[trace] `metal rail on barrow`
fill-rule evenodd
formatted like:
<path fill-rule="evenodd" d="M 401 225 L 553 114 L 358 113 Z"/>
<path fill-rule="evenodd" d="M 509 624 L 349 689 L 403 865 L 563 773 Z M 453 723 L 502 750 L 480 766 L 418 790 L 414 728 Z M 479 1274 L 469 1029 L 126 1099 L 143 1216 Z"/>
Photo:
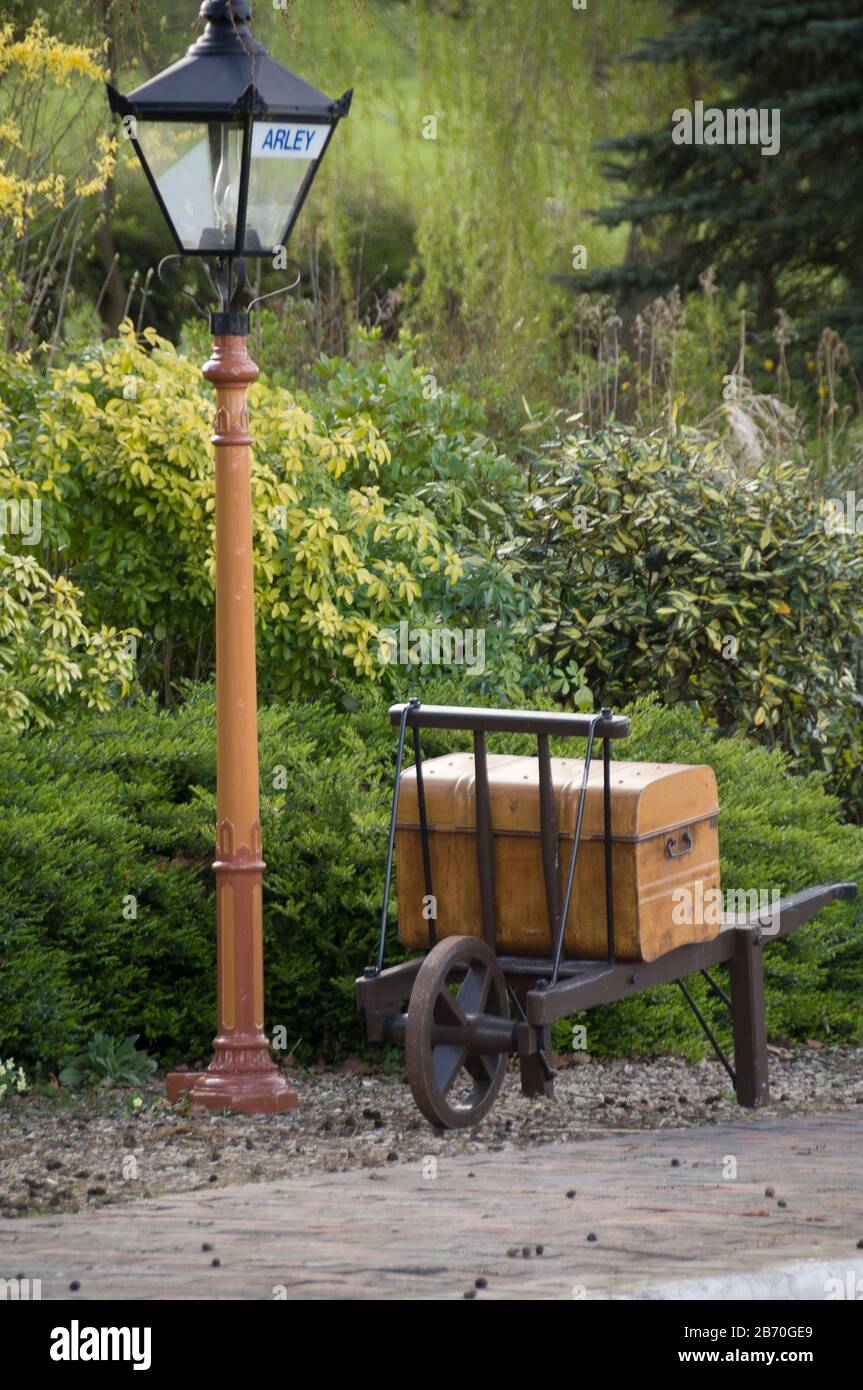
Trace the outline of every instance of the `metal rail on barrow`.
<path fill-rule="evenodd" d="M 521 733 L 536 735 L 539 767 L 540 832 L 548 922 L 553 949 L 552 980 L 556 981 L 560 972 L 564 939 L 563 925 L 567 921 L 578 854 L 589 773 L 596 737 L 602 740 L 608 960 L 614 959 L 613 885 L 612 880 L 610 742 L 630 735 L 630 720 L 604 709 L 598 714 L 572 714 L 423 705 L 416 699 L 389 709 L 390 721 L 399 728 L 383 900 L 376 963 L 366 971 L 366 978 L 379 973 L 383 968 L 401 775 L 407 727 L 412 729 L 426 895 L 433 895 L 420 737 L 420 728 L 452 729 L 473 732 L 476 808 L 476 838 L 483 939 L 494 950 L 496 946 L 494 854 L 485 734 L 490 733 Z M 587 746 L 572 849 L 562 902 L 559 891 L 559 847 L 548 737 L 586 737 Z M 429 948 L 435 945 L 434 919 L 430 919 Z"/>

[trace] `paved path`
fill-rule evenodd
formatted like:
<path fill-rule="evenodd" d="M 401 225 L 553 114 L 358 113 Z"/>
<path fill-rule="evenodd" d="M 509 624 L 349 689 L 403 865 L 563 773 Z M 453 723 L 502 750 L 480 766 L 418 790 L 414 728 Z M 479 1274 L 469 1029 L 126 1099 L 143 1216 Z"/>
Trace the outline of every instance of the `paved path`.
<path fill-rule="evenodd" d="M 0 1223 L 0 1276 L 41 1278 L 43 1299 L 273 1299 L 461 1298 L 479 1276 L 488 1280 L 477 1298 L 585 1298 L 698 1296 L 821 1297 L 824 1278 L 863 1274 L 863 1113 L 857 1110 L 824 1116 L 672 1131 L 625 1132 L 600 1139 L 438 1161 L 437 1176 L 424 1176 L 422 1165 L 411 1164 L 218 1188 L 67 1216 L 26 1218 Z M 737 1179 L 722 1177 L 735 1160 Z"/>

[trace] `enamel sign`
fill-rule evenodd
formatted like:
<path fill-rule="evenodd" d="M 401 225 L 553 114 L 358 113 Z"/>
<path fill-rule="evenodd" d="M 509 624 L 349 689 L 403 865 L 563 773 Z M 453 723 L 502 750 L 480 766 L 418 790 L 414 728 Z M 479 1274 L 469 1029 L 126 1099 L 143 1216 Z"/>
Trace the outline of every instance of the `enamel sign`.
<path fill-rule="evenodd" d="M 252 137 L 252 158 L 294 158 L 310 160 L 318 159 L 321 155 L 331 127 L 327 125 L 271 123 L 256 122 L 254 126 Z"/>

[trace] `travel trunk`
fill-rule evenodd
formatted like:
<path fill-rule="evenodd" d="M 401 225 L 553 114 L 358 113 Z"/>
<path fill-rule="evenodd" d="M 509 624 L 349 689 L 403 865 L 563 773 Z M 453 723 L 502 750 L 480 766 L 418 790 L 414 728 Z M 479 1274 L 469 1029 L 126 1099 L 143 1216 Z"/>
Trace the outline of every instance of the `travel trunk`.
<path fill-rule="evenodd" d="M 719 929 L 713 912 L 703 912 L 708 890 L 719 888 L 718 797 L 714 772 L 708 767 L 614 761 L 611 765 L 612 808 L 611 812 L 615 954 L 619 960 L 649 961 L 681 945 L 714 937 Z M 487 756 L 494 852 L 497 951 L 502 954 L 549 957 L 553 950 L 547 910 L 540 836 L 539 778 L 537 757 Z M 483 935 L 476 847 L 476 797 L 473 753 L 456 753 L 422 763 L 438 939 L 453 935 Z M 576 871 L 565 936 L 564 957 L 602 960 L 607 952 L 602 758 L 591 763 Z M 422 950 L 430 945 L 415 767 L 404 771 L 400 783 L 396 846 L 399 937 L 404 945 Z M 570 858 L 584 766 L 583 759 L 551 758 L 557 829 L 561 905 Z"/>

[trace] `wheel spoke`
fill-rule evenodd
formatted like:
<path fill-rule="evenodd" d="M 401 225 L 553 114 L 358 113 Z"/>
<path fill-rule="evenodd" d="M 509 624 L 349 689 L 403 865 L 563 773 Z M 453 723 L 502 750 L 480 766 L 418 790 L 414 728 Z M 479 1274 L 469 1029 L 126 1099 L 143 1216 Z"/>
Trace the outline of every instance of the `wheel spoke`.
<path fill-rule="evenodd" d="M 495 1079 L 497 1074 L 497 1067 L 502 1064 L 499 1054 L 473 1054 L 465 1060 L 465 1068 L 477 1083 L 486 1091 Z"/>
<path fill-rule="evenodd" d="M 464 1026 L 466 1021 L 466 1012 L 458 996 L 452 994 L 444 987 L 435 1001 L 433 1012 L 434 1019 L 436 1023 Z"/>
<path fill-rule="evenodd" d="M 466 1053 L 464 1048 L 454 1045 L 439 1045 L 433 1048 L 432 1057 L 432 1066 L 435 1080 L 441 1094 L 445 1095 L 451 1088 L 465 1060 Z"/>
<path fill-rule="evenodd" d="M 473 1014 L 482 1012 L 487 1001 L 491 980 L 490 972 L 482 963 L 473 963 L 468 970 L 456 997 L 458 1004 L 465 1014 Z"/>

